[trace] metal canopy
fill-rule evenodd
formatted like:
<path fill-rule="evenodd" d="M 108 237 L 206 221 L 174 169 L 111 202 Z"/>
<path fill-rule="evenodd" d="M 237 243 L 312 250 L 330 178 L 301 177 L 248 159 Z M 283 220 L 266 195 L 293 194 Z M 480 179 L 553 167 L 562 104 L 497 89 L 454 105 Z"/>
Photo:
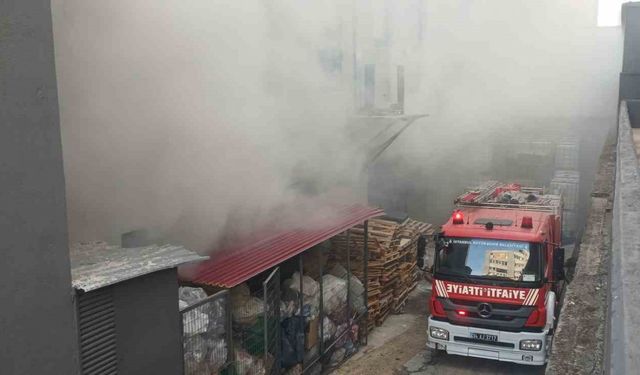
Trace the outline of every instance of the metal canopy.
<path fill-rule="evenodd" d="M 191 275 L 185 278 L 195 284 L 229 288 L 233 287 L 271 268 L 344 231 L 369 219 L 384 215 L 384 210 L 360 205 L 355 205 L 344 208 L 337 209 L 330 219 L 326 220 L 321 224 L 311 225 L 301 222 L 299 227 L 271 234 L 251 243 L 220 249 L 213 254 L 209 260 L 188 268 L 181 267 L 181 275 Z M 319 222 L 310 217 L 310 223 Z"/>

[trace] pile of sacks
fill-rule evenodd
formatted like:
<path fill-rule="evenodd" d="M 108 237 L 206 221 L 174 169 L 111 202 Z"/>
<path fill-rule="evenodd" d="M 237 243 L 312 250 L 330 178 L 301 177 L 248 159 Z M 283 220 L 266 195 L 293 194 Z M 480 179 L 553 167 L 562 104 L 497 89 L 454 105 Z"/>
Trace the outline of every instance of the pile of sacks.
<path fill-rule="evenodd" d="M 358 278 L 352 275 L 346 283 L 349 276 L 347 270 L 337 263 L 330 269 L 329 274 L 323 276 L 323 290 L 324 300 L 323 309 L 326 315 L 323 320 L 323 339 L 325 344 L 329 344 L 334 339 L 340 336 L 333 346 L 333 352 L 328 366 L 334 366 L 340 363 L 344 359 L 355 353 L 359 327 L 352 319 L 355 314 L 363 314 L 367 311 L 364 302 L 364 286 Z M 349 316 L 346 303 L 347 299 L 347 293 L 349 293 L 351 316 Z"/>
<path fill-rule="evenodd" d="M 185 371 L 186 375 L 192 375 L 204 373 L 211 374 L 218 373 L 227 361 L 228 350 L 225 338 L 226 333 L 225 318 L 225 300 L 220 298 L 208 302 L 183 313 L 183 340 Z M 208 297 L 202 288 L 179 287 L 179 306 L 182 311 L 197 302 Z"/>

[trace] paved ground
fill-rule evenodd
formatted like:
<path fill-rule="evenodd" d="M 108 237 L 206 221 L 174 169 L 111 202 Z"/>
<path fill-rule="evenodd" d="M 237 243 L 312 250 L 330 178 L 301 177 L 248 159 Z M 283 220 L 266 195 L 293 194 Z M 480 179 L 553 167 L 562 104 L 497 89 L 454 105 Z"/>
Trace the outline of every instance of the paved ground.
<path fill-rule="evenodd" d="M 430 291 L 430 284 L 424 282 L 412 293 L 403 314 L 390 316 L 384 324 L 373 331 L 369 338 L 369 345 L 339 368 L 332 374 L 341 375 L 421 375 L 440 374 L 444 375 L 489 374 L 544 374 L 544 367 L 533 367 L 472 358 L 445 355 L 438 358 L 434 363 L 428 364 L 425 358 L 425 353 L 427 303 Z"/>

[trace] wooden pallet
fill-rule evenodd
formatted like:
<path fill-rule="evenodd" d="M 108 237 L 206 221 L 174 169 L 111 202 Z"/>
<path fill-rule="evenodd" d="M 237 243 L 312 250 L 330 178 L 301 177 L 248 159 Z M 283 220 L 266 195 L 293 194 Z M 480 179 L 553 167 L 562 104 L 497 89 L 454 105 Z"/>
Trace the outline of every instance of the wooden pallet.
<path fill-rule="evenodd" d="M 379 219 L 371 219 L 368 225 L 368 237 L 367 244 L 369 255 L 367 264 L 368 284 L 368 291 L 367 302 L 369 314 L 368 329 L 384 323 L 389 314 L 400 312 L 405 304 L 409 294 L 417 286 L 417 268 L 416 263 L 417 243 L 420 235 L 428 235 L 433 233 L 433 227 L 429 224 L 410 219 L 401 224 L 392 221 Z M 348 243 L 346 233 L 339 234 L 331 240 L 332 247 L 329 256 L 329 262 L 338 263 L 346 267 L 347 261 L 347 246 L 350 254 L 349 260 L 352 274 L 360 280 L 364 280 L 364 227 L 360 225 L 349 230 Z"/>

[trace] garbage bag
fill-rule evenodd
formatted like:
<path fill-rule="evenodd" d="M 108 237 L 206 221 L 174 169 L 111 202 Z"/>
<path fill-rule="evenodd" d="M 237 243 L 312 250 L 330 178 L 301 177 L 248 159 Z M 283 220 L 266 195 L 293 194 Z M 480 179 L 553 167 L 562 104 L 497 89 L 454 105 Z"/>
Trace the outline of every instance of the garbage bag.
<path fill-rule="evenodd" d="M 331 314 L 342 306 L 346 305 L 347 289 L 346 281 L 330 274 L 328 274 L 323 276 L 323 311 L 327 314 Z"/>
<path fill-rule="evenodd" d="M 307 374 L 310 375 L 321 375 L 322 373 L 322 364 L 320 363 L 315 363 L 317 364 L 313 365 L 311 369 L 307 371 Z"/>
<path fill-rule="evenodd" d="M 307 275 L 303 275 L 302 279 L 303 307 L 303 315 L 307 317 L 310 320 L 319 315 L 319 283 L 317 282 Z M 286 280 L 283 284 L 284 293 L 283 300 L 289 301 L 293 301 L 296 307 L 296 311 L 291 315 L 299 314 L 297 307 L 299 304 L 300 282 L 300 274 L 296 271 L 290 279 Z"/>
<path fill-rule="evenodd" d="M 364 287 L 361 281 L 355 276 L 351 275 L 350 280 L 349 286 L 350 296 L 350 305 L 353 312 L 357 312 L 359 314 L 364 314 L 366 311 L 364 300 Z M 348 274 L 347 270 L 340 264 L 335 264 L 328 273 L 346 281 Z"/>
<path fill-rule="evenodd" d="M 360 280 L 356 276 L 351 276 L 349 290 L 350 288 L 350 303 L 352 311 L 363 315 L 366 311 L 364 291 L 364 287 Z"/>
<path fill-rule="evenodd" d="M 326 253 L 328 253 L 331 248 L 331 242 L 328 240 L 324 242 L 313 247 L 304 253 L 303 254 L 303 261 L 305 272 L 305 274 L 316 280 L 322 275 L 322 271 L 325 267 L 327 259 Z"/>
<path fill-rule="evenodd" d="M 255 357 L 246 352 L 242 350 L 237 350 L 235 354 L 237 365 L 237 375 L 265 375 L 266 371 L 263 360 Z"/>
<path fill-rule="evenodd" d="M 335 348 L 339 348 L 343 347 L 345 343 L 348 338 L 348 334 L 343 334 L 348 328 L 348 324 L 341 324 L 336 327 L 336 331 L 337 335 L 341 335 L 337 341 L 336 340 Z"/>
<path fill-rule="evenodd" d="M 322 332 L 323 342 L 326 342 L 325 343 L 329 341 L 335 336 L 336 332 L 336 326 L 327 316 L 323 317 L 322 327 L 323 331 Z"/>
<path fill-rule="evenodd" d="M 247 284 L 243 283 L 235 287 L 230 290 L 230 297 L 232 304 L 238 304 L 250 298 L 251 297 L 250 290 Z"/>
<path fill-rule="evenodd" d="M 228 348 L 225 339 L 213 338 L 208 340 L 207 341 L 208 353 L 206 358 L 209 364 L 209 367 L 213 370 L 217 370 L 223 367 L 223 366 L 227 361 Z"/>
<path fill-rule="evenodd" d="M 226 326 L 227 316 L 226 312 L 227 304 L 227 300 L 222 298 L 218 299 L 215 299 L 206 305 L 208 309 L 207 310 L 209 317 L 209 323 L 208 330 L 211 335 L 220 336 L 224 335 L 226 331 Z"/>
<path fill-rule="evenodd" d="M 295 316 L 284 320 L 281 324 L 282 332 L 281 343 L 282 351 L 281 364 L 282 368 L 288 368 L 302 362 L 304 358 L 304 341 L 305 335 L 304 331 L 305 327 L 305 321 L 303 317 Z"/>
<path fill-rule="evenodd" d="M 299 314 L 299 291 L 292 289 L 291 285 L 293 282 L 291 278 L 285 280 L 282 284 L 281 289 L 281 300 L 280 313 L 281 321 L 289 317 Z"/>
<path fill-rule="evenodd" d="M 302 375 L 303 373 L 302 366 L 301 364 L 297 364 L 289 369 L 285 372 L 285 375 Z"/>
<path fill-rule="evenodd" d="M 313 279 L 307 275 L 303 275 L 302 279 L 302 283 L 303 291 L 304 296 L 316 296 L 319 291 L 319 284 Z M 291 278 L 291 283 L 290 288 L 300 293 L 300 276 L 299 272 L 295 272 Z"/>
<path fill-rule="evenodd" d="M 335 350 L 331 357 L 330 362 L 330 366 L 335 366 L 341 363 L 341 361 L 345 358 L 346 352 L 345 348 L 341 348 L 336 350 Z"/>
<path fill-rule="evenodd" d="M 190 336 L 203 333 L 207 331 L 209 324 L 209 317 L 206 313 L 200 312 L 197 308 L 184 313 L 183 318 L 183 331 L 185 335 Z"/>
<path fill-rule="evenodd" d="M 283 300 L 280 304 L 280 316 L 281 320 L 283 320 L 292 316 L 296 315 L 298 312 L 298 302 L 297 304 L 295 300 Z"/>
<path fill-rule="evenodd" d="M 206 356 L 208 350 L 205 339 L 199 335 L 186 338 L 183 342 L 183 345 L 185 364 L 187 368 L 193 368 L 200 367 Z"/>
<path fill-rule="evenodd" d="M 230 295 L 233 321 L 238 324 L 245 325 L 254 325 L 257 319 L 264 311 L 264 307 L 263 300 L 259 298 L 251 296 L 248 286 L 245 284 L 241 284 L 231 290 L 231 294 Z"/>
<path fill-rule="evenodd" d="M 329 271 L 329 275 L 330 274 L 342 279 L 346 279 L 347 277 L 347 271 L 343 266 L 339 264 L 335 264 Z"/>
<path fill-rule="evenodd" d="M 191 305 L 203 299 L 207 298 L 207 294 L 202 288 L 186 287 L 179 287 L 179 299 L 187 303 L 187 305 Z"/>

